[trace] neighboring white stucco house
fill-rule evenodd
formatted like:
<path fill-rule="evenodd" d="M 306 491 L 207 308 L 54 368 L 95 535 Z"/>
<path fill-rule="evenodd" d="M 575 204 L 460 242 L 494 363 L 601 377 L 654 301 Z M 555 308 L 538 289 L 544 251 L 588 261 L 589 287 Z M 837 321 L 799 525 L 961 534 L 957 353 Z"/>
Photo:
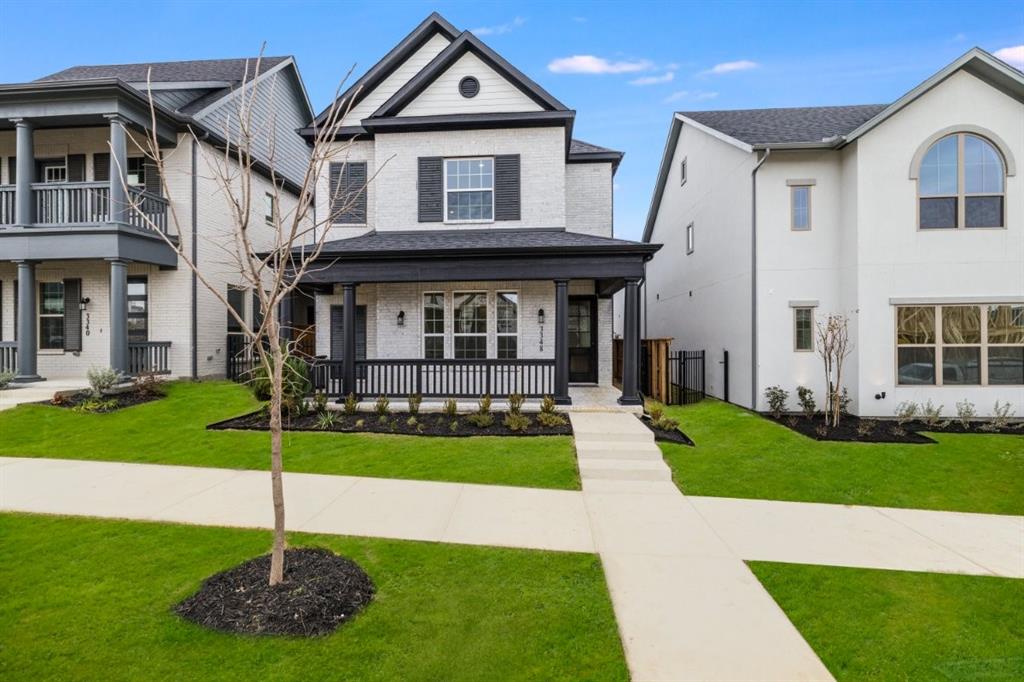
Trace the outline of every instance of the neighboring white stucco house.
<path fill-rule="evenodd" d="M 222 287 L 233 304 L 252 315 L 252 293 L 238 287 L 242 277 L 227 264 L 218 245 L 234 229 L 229 207 L 206 160 L 223 157 L 223 140 L 237 123 L 232 115 L 243 80 L 258 88 L 253 108 L 255 125 L 276 124 L 275 158 L 282 215 L 292 210 L 309 151 L 295 131 L 313 115 L 294 62 L 289 56 L 262 58 L 256 80 L 256 58 L 73 67 L 29 83 L 0 86 L 0 371 L 17 368 L 18 380 L 83 378 L 90 367 L 112 367 L 130 373 L 152 371 L 185 377 L 225 375 L 229 319 L 221 301 L 197 280 L 172 249 L 119 197 L 128 183 L 131 192 L 145 199 L 148 212 L 160 229 L 184 245 L 212 284 Z M 156 105 L 155 126 L 165 164 L 167 190 L 132 138 L 141 140 L 152 130 L 147 79 Z M 256 197 L 273 193 L 265 148 L 257 157 Z M 263 200 L 253 206 L 253 241 L 266 238 Z"/>
<path fill-rule="evenodd" d="M 649 337 L 672 336 L 678 348 L 708 350 L 708 392 L 723 398 L 722 355 L 729 351 L 729 400 L 763 410 L 763 389 L 776 384 L 792 392 L 799 384 L 813 388 L 821 402 L 824 395 L 822 361 L 815 351 L 814 324 L 833 312 L 848 316 L 854 350 L 847 362 L 846 381 L 855 414 L 890 417 L 901 400 L 931 401 L 952 415 L 957 401 L 971 400 L 981 414 L 990 414 L 996 400 L 1013 402 L 1019 415 L 1024 409 L 1024 191 L 1018 169 L 1024 155 L 1024 73 L 975 48 L 890 105 L 692 112 L 674 114 L 643 239 L 666 245 L 646 269 L 644 332 Z"/>

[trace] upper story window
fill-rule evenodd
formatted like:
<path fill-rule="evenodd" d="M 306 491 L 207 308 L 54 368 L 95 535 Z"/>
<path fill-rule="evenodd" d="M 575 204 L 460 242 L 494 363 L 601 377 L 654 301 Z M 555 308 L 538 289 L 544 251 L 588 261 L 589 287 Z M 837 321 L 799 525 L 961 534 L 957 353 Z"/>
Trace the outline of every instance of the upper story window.
<path fill-rule="evenodd" d="M 126 174 L 127 184 L 134 186 L 145 187 L 146 181 L 145 175 L 146 171 L 145 157 L 127 157 L 127 172 Z"/>
<path fill-rule="evenodd" d="M 445 175 L 445 222 L 490 221 L 494 220 L 494 158 L 477 158 L 475 159 L 446 159 L 444 167 Z"/>
<path fill-rule="evenodd" d="M 686 228 L 686 251 L 687 255 L 694 253 L 694 223 L 689 223 Z"/>
<path fill-rule="evenodd" d="M 63 182 L 67 181 L 67 166 L 63 159 L 58 162 L 45 162 L 42 167 L 42 181 L 46 183 Z"/>
<path fill-rule="evenodd" d="M 1004 212 L 1004 184 L 1006 172 L 1002 156 L 990 142 L 981 137 L 968 133 L 955 133 L 939 139 L 926 152 L 920 164 L 918 184 L 920 229 L 995 228 L 1005 227 Z"/>
<path fill-rule="evenodd" d="M 791 229 L 794 231 L 807 231 L 811 229 L 811 185 L 794 185 L 790 187 L 791 201 Z"/>
<path fill-rule="evenodd" d="M 269 225 L 273 225 L 275 221 L 275 196 L 270 192 L 264 194 L 264 211 L 265 223 Z"/>
<path fill-rule="evenodd" d="M 684 158 L 680 163 L 680 186 L 685 185 L 687 181 L 687 158 Z"/>

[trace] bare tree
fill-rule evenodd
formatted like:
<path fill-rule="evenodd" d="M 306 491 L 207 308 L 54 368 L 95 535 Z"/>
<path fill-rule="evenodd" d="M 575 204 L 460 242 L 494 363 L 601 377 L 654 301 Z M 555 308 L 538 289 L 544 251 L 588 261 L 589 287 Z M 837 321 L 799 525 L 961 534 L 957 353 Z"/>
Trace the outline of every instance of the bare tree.
<path fill-rule="evenodd" d="M 827 390 L 827 401 L 825 413 L 826 424 L 833 427 L 838 426 L 844 406 L 842 379 L 845 359 L 852 353 L 852 345 L 849 339 L 848 320 L 844 315 L 830 314 L 825 321 L 817 324 L 818 351 L 823 359 Z"/>
<path fill-rule="evenodd" d="M 216 142 L 203 142 L 204 134 L 190 126 L 187 137 L 198 150 L 206 174 L 200 176 L 212 181 L 231 218 L 218 234 L 205 234 L 201 237 L 224 256 L 220 263 L 236 282 L 251 289 L 261 314 L 251 321 L 229 304 L 223 284 L 210 274 L 208 264 L 201 270 L 193 259 L 173 201 L 170 205 L 168 222 L 178 237 L 174 239 L 160 229 L 147 209 L 146 196 L 124 189 L 132 212 L 177 252 L 177 257 L 226 308 L 270 384 L 269 419 L 271 474 L 274 526 L 269 582 L 272 586 L 281 583 L 284 575 L 285 515 L 283 485 L 282 411 L 285 375 L 295 344 L 282 338 L 287 331 L 277 314 L 280 305 L 291 295 L 304 275 L 315 270 L 328 235 L 332 215 L 351 209 L 372 178 L 358 188 L 336 186 L 323 216 L 315 216 L 316 185 L 332 161 L 347 159 L 352 143 L 333 140 L 352 100 L 334 102 L 316 125 L 311 151 L 294 199 L 285 203 L 284 177 L 277 173 L 277 127 L 273 118 L 254 116 L 255 105 L 276 86 L 276 76 L 260 80 L 262 52 L 246 69 L 233 105 Z M 170 196 L 166 166 L 168 155 L 161 152 L 156 130 L 157 106 L 149 89 L 151 124 L 145 136 L 137 139 L 128 134 L 158 172 L 164 196 Z M 264 218 L 264 194 L 272 195 L 272 215 Z"/>

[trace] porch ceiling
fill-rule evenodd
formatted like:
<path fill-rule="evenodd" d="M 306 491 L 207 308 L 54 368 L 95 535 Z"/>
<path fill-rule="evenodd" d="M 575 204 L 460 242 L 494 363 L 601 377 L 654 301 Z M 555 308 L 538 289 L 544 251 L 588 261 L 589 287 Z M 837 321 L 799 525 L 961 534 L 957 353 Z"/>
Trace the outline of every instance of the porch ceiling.
<path fill-rule="evenodd" d="M 604 293 L 611 293 L 623 279 L 643 277 L 645 264 L 662 246 L 565 231 L 559 228 L 426 230 L 372 232 L 356 237 L 328 242 L 320 255 L 321 264 L 303 277 L 303 283 L 320 284 L 343 282 L 406 282 L 460 280 L 514 280 L 593 279 L 605 282 Z"/>

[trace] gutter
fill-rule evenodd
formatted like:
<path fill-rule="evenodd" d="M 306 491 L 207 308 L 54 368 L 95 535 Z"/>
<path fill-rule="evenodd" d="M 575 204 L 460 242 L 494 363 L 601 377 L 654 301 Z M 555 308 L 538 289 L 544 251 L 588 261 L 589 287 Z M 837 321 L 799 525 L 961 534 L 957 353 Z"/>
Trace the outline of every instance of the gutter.
<path fill-rule="evenodd" d="M 770 155 L 772 149 L 768 148 L 756 163 L 751 172 L 751 198 L 752 202 L 751 211 L 751 317 L 751 370 L 752 392 L 751 409 L 756 411 L 758 382 L 758 341 L 757 326 L 758 318 L 757 295 L 757 190 L 756 175 L 758 171 Z"/>
<path fill-rule="evenodd" d="M 197 244 L 198 222 L 197 199 L 198 192 L 197 179 L 197 141 L 193 136 L 191 143 L 191 255 L 193 266 L 197 264 L 198 248 Z M 197 294 L 198 280 L 196 271 L 194 267 L 191 270 L 191 319 L 190 323 L 191 363 L 191 379 L 198 380 L 198 351 L 197 347 L 198 331 Z"/>

